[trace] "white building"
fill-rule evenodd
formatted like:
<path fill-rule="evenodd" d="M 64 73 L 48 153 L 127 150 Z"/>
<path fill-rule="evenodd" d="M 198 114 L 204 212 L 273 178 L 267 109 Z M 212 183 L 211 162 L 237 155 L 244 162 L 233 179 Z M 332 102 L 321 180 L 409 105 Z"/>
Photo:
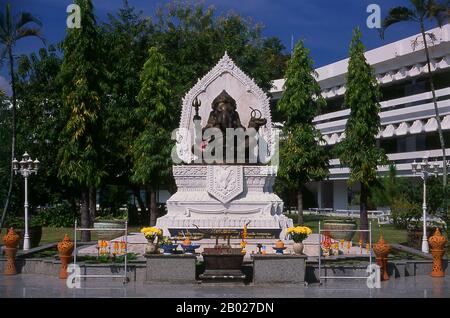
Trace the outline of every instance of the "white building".
<path fill-rule="evenodd" d="M 427 78 L 426 56 L 421 42 L 414 50 L 412 43 L 421 34 L 418 34 L 366 52 L 366 59 L 374 67 L 383 95 L 380 114 L 382 129 L 377 137 L 379 146 L 386 150 L 389 160 L 395 164 L 399 176 L 412 176 L 411 163 L 415 160 L 420 161 L 424 156 L 428 156 L 430 161 L 437 161 L 442 168 L 442 152 L 439 141 L 432 97 Z M 321 131 L 327 146 L 331 147 L 345 137 L 343 134 L 350 111 L 342 108 L 345 90 L 345 80 L 348 64 L 348 58 L 317 69 L 319 83 L 322 89 L 322 94 L 327 101 L 327 105 L 323 110 L 321 115 L 315 118 L 316 127 Z M 436 40 L 430 49 L 434 82 L 446 145 L 447 161 L 450 156 L 450 24 L 443 27 L 429 30 L 436 35 Z M 341 166 L 338 159 L 332 159 L 328 180 L 310 184 L 309 188 L 317 195 L 318 208 L 348 209 L 352 208 L 352 199 L 359 190 L 359 186 L 355 185 L 350 188 L 347 184 L 349 169 Z M 272 93 L 275 102 L 281 97 L 284 79 L 274 81 Z M 378 168 L 380 174 L 387 172 L 388 166 Z"/>

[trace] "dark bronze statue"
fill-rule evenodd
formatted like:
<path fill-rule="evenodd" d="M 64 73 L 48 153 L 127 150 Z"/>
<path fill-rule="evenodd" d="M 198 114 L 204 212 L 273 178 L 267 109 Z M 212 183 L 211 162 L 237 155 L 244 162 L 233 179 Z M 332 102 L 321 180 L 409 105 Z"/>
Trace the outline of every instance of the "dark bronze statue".
<path fill-rule="evenodd" d="M 251 116 L 251 118 L 249 122 L 249 127 L 247 128 L 253 128 L 257 130 L 255 131 L 259 131 L 259 128 L 266 125 L 267 121 L 267 119 L 263 118 L 261 113 L 259 110 L 251 108 L 249 109 L 252 109 Z M 257 118 L 256 115 L 258 112 L 259 116 Z"/>
<path fill-rule="evenodd" d="M 235 100 L 224 90 L 212 101 L 212 110 L 210 113 L 206 126 L 202 128 L 202 136 L 208 128 L 218 128 L 222 133 L 223 141 L 225 138 L 227 128 L 247 130 L 241 123 Z M 248 128 L 254 128 L 257 132 L 261 126 L 266 125 L 267 121 L 262 115 L 260 111 L 252 108 L 252 110 Z M 235 160 L 238 152 L 245 151 L 245 161 L 248 162 L 249 154 L 249 145 L 248 136 L 245 136 L 245 142 L 239 145 L 236 137 L 234 142 Z M 193 121 L 201 119 L 197 112 L 201 104 L 196 98 L 193 103 L 196 113 Z M 223 154 L 224 160 L 226 155 L 226 149 L 228 146 L 224 140 L 223 143 Z M 208 140 L 203 140 L 203 142 L 209 143 L 215 140 L 214 135 Z M 194 145 L 194 147 L 202 147 L 199 145 Z"/>
<path fill-rule="evenodd" d="M 224 135 L 227 128 L 235 128 L 233 129 L 241 128 L 245 129 L 242 125 L 240 121 L 239 115 L 236 109 L 236 103 L 234 99 L 224 90 L 212 101 L 212 110 L 210 113 L 207 124 L 203 129 L 203 133 L 207 128 L 219 128 Z"/>

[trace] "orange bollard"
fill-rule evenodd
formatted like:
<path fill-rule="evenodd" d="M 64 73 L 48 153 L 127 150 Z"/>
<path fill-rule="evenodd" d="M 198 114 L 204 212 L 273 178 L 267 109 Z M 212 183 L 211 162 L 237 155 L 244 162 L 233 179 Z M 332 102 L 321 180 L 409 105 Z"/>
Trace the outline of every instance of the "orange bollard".
<path fill-rule="evenodd" d="M 431 249 L 431 253 L 433 257 L 433 261 L 432 270 L 430 276 L 435 277 L 444 277 L 445 275 L 442 265 L 442 258 L 445 252 L 445 247 L 447 240 L 441 233 L 439 228 L 436 228 L 435 234 L 428 239 Z"/>
<path fill-rule="evenodd" d="M 6 255 L 7 261 L 5 265 L 4 274 L 7 275 L 13 275 L 17 274 L 17 272 L 15 264 L 15 259 L 17 251 L 17 246 L 20 239 L 20 236 L 16 233 L 12 227 L 11 227 L 3 238 L 3 241 L 5 245 L 4 250 Z"/>
<path fill-rule="evenodd" d="M 59 275 L 60 280 L 61 279 L 67 279 L 68 275 L 67 271 L 68 265 L 70 262 L 72 258 L 72 253 L 74 248 L 74 244 L 70 238 L 67 234 L 64 234 L 64 239 L 57 244 L 57 248 L 59 253 L 59 255 L 61 262 L 61 267 Z"/>
<path fill-rule="evenodd" d="M 387 270 L 387 263 L 388 255 L 391 249 L 390 245 L 386 243 L 384 239 L 383 234 L 381 234 L 379 241 L 375 244 L 373 245 L 373 249 L 376 255 L 376 257 L 377 265 L 380 266 L 381 270 L 381 280 L 386 281 L 384 280 L 389 280 L 389 276 Z"/>

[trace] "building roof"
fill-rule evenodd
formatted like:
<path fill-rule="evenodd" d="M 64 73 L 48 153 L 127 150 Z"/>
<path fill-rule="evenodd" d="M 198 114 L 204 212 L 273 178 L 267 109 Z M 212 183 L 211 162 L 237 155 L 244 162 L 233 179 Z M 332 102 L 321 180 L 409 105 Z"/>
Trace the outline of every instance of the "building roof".
<path fill-rule="evenodd" d="M 365 55 L 368 62 L 374 67 L 379 81 L 383 84 L 408 77 L 415 76 L 427 71 L 424 66 L 425 57 L 420 33 L 409 37 L 380 47 L 366 52 Z M 344 84 L 348 66 L 348 58 L 316 69 L 318 76 L 318 81 L 323 90 L 324 97 L 329 98 L 344 94 L 345 90 Z M 450 66 L 450 24 L 446 24 L 441 28 L 435 28 L 426 32 L 435 34 L 436 40 L 430 49 L 430 53 L 433 65 L 439 68 L 445 68 Z M 271 93 L 275 96 L 281 94 L 284 83 L 284 79 L 278 79 L 273 81 L 273 87 Z M 420 42 L 415 49 L 413 43 L 418 38 Z"/>

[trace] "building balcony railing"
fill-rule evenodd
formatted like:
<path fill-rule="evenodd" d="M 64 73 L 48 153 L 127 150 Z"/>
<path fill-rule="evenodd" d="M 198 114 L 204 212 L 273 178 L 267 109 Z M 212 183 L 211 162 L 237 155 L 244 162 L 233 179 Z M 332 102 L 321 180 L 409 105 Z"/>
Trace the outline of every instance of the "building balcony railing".
<path fill-rule="evenodd" d="M 412 172 L 412 167 L 411 165 L 414 160 L 420 160 L 424 157 L 428 157 L 429 162 L 430 161 L 436 162 L 439 168 L 443 168 L 442 153 L 442 149 L 433 149 L 435 150 L 421 151 L 417 151 L 397 153 L 387 154 L 389 162 L 395 165 L 397 172 L 399 176 L 411 177 L 415 176 Z M 349 168 L 345 167 L 340 167 L 340 163 L 339 159 L 333 159 L 329 161 L 331 167 L 329 170 L 330 174 L 328 179 L 333 180 L 348 179 L 349 172 Z M 389 170 L 389 165 L 384 166 L 378 166 L 378 173 L 381 175 L 387 174 Z M 447 161 L 449 164 L 450 153 L 450 148 L 446 149 Z"/>
<path fill-rule="evenodd" d="M 376 138 L 389 138 L 397 136 L 404 136 L 410 134 L 417 134 L 437 131 L 437 122 L 435 118 L 434 104 L 430 101 L 432 92 L 428 92 L 388 101 L 381 103 L 381 107 L 386 110 L 380 113 L 380 119 L 382 127 Z M 344 131 L 348 120 L 342 116 L 348 117 L 350 110 L 340 111 L 320 116 L 315 119 L 316 127 L 322 132 L 325 143 L 331 145 L 338 143 L 345 137 Z M 441 118 L 443 131 L 450 129 L 450 87 L 435 91 L 439 100 L 438 107 Z M 420 101 L 425 101 L 421 105 Z M 407 106 L 412 104 L 415 106 Z"/>
<path fill-rule="evenodd" d="M 381 102 L 380 104 L 382 111 L 389 110 L 405 108 L 418 105 L 418 102 L 431 102 L 432 98 L 432 91 L 413 95 Z M 316 124 L 323 124 L 329 122 L 347 118 L 350 113 L 350 109 L 345 109 L 338 111 L 329 113 L 322 115 L 317 116 L 313 121 Z M 446 99 L 450 99 L 450 87 L 447 88 L 436 90 L 436 96 L 439 100 Z"/>

